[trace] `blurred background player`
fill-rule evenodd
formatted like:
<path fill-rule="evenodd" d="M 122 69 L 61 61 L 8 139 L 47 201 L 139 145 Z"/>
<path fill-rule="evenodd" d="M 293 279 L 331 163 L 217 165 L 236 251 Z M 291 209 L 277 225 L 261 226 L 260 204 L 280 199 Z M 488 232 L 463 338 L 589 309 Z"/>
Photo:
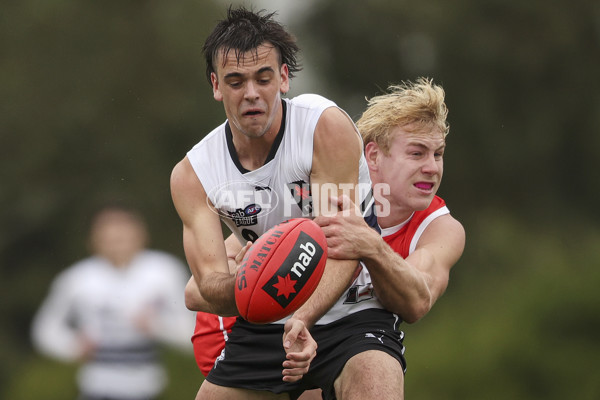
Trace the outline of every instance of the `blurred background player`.
<path fill-rule="evenodd" d="M 112 204 L 103 207 L 92 216 L 89 243 L 93 254 L 61 272 L 54 280 L 48 295 L 35 315 L 32 326 L 33 343 L 41 353 L 62 361 L 81 363 L 77 379 L 80 392 L 79 400 L 136 400 L 156 398 L 166 386 L 167 376 L 159 358 L 158 343 L 164 343 L 190 353 L 189 331 L 193 326 L 193 314 L 185 308 L 183 296 L 184 287 L 189 275 L 185 266 L 174 256 L 158 251 L 146 249 L 148 234 L 145 223 L 138 212 L 125 206 Z"/>

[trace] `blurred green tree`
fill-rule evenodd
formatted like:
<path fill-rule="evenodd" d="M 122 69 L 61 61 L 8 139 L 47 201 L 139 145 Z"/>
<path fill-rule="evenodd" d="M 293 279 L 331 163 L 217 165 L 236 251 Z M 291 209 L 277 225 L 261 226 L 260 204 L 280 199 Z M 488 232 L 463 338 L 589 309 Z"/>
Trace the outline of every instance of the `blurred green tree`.
<path fill-rule="evenodd" d="M 550 1 L 463 0 L 450 3 L 440 0 L 422 2 L 398 1 L 355 1 L 334 0 L 318 3 L 307 23 L 312 29 L 315 62 L 326 76 L 334 98 L 357 116 L 365 106 L 364 96 L 371 97 L 392 83 L 421 76 L 430 76 L 445 87 L 450 111 L 451 130 L 446 168 L 448 173 L 441 191 L 450 199 L 456 198 L 455 210 L 468 215 L 484 204 L 507 209 L 535 225 L 562 216 L 600 222 L 600 213 L 595 205 L 600 201 L 600 191 L 593 182 L 600 182 L 600 175 L 595 150 L 600 144 L 600 80 L 597 71 L 600 61 L 600 4 L 590 0 L 576 0 L 572 2 Z"/>
<path fill-rule="evenodd" d="M 7 387 L 12 371 L 19 371 L 19 363 L 30 350 L 28 338 L 30 318 L 55 274 L 86 253 L 84 239 L 88 214 L 99 202 L 112 199 L 128 199 L 141 209 L 149 220 L 154 245 L 183 257 L 181 242 L 181 227 L 170 200 L 169 177 L 171 168 L 205 132 L 206 127 L 222 120 L 221 111 L 205 79 L 201 48 L 205 35 L 223 10 L 209 2 L 186 0 L 170 4 L 158 1 L 108 1 L 98 2 L 25 0 L 4 2 L 0 19 L 0 35 L 3 51 L 0 61 L 1 149 L 2 189 L 0 193 L 0 287 L 3 300 L 0 304 L 1 347 L 0 387 Z"/>

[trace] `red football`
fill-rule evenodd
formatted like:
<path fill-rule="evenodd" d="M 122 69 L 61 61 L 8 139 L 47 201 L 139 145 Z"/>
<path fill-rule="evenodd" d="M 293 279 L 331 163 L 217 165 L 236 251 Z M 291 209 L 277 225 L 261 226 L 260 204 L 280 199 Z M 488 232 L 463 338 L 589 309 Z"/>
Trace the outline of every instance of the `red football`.
<path fill-rule="evenodd" d="M 310 219 L 302 218 L 295 218 L 277 225 L 263 234 L 248 250 L 237 273 L 235 292 L 235 299 L 240 316 L 252 323 L 269 323 L 282 319 L 295 311 L 311 296 L 321 279 L 327 258 L 327 249 L 326 238 L 320 227 Z"/>

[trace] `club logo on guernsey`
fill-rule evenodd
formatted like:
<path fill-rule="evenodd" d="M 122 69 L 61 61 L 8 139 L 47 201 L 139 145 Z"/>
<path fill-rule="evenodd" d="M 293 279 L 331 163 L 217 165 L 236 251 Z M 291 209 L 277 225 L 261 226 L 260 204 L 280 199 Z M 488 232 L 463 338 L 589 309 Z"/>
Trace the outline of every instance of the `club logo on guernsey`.
<path fill-rule="evenodd" d="M 242 226 L 257 225 L 258 215 L 262 211 L 260 205 L 255 204 L 251 204 L 242 209 L 237 209 L 234 211 L 227 211 L 229 216 L 235 223 L 237 227 Z"/>
<path fill-rule="evenodd" d="M 312 215 L 312 196 L 310 184 L 301 180 L 293 182 L 286 184 L 291 193 L 293 199 L 302 211 L 302 217 L 308 217 Z"/>
<path fill-rule="evenodd" d="M 312 275 L 323 254 L 323 248 L 317 243 L 306 233 L 301 231 L 292 249 L 284 261 L 279 269 L 263 287 L 262 289 L 284 308 L 288 306 L 293 300 L 298 292 L 302 289 Z"/>
<path fill-rule="evenodd" d="M 258 223 L 259 213 L 261 218 L 276 209 L 279 203 L 279 199 L 277 193 L 268 186 L 249 181 L 231 181 L 221 185 L 217 185 L 207 192 L 207 203 L 210 209 L 222 218 L 229 219 L 233 221 L 237 227 L 255 225 Z"/>

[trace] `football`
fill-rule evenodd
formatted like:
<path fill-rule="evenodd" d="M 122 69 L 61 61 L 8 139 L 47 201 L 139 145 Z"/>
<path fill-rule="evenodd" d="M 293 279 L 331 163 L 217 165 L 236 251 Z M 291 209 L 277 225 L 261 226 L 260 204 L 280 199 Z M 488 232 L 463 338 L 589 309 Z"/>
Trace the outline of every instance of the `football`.
<path fill-rule="evenodd" d="M 250 322 L 261 324 L 275 322 L 293 313 L 311 296 L 321 279 L 327 258 L 327 245 L 325 236 L 320 227 L 308 218 L 295 218 L 276 225 L 258 238 L 248 250 L 237 272 L 235 290 L 235 299 L 240 316 Z"/>

